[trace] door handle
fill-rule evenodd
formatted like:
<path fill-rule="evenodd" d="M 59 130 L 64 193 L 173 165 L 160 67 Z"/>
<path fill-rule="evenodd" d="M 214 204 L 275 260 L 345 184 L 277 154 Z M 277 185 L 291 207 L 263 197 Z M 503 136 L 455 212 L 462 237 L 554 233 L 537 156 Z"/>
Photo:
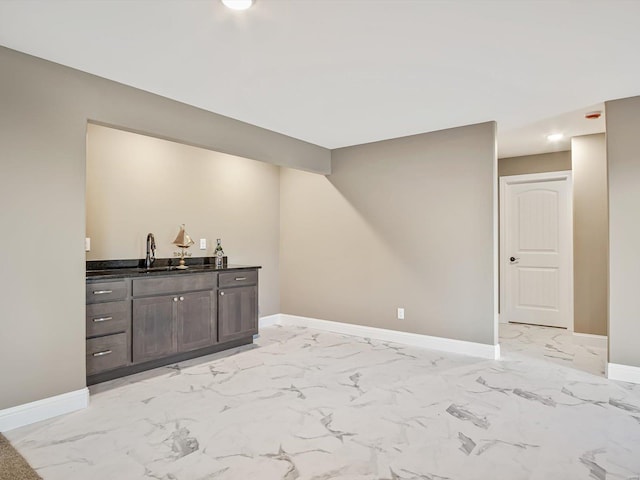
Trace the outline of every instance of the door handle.
<path fill-rule="evenodd" d="M 510 263 L 517 263 L 517 261 L 521 258 L 512 256 L 509 259 Z"/>

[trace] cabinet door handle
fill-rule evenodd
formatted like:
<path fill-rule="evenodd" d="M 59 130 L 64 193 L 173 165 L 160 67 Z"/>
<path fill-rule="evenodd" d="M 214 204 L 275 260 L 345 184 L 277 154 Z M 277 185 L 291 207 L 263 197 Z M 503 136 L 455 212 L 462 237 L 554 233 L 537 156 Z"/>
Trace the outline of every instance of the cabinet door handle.
<path fill-rule="evenodd" d="M 226 295 L 225 294 L 224 291 L 221 291 L 220 294 L 222 296 Z"/>
<path fill-rule="evenodd" d="M 93 320 L 94 323 L 102 322 L 111 320 L 114 318 L 110 316 L 109 317 L 105 317 L 95 318 Z"/>
<path fill-rule="evenodd" d="M 184 297 L 182 296 L 180 297 L 179 298 L 180 301 L 184 301 Z"/>
<path fill-rule="evenodd" d="M 178 300 L 177 296 L 176 298 L 175 296 L 173 299 L 174 302 L 177 302 Z"/>
<path fill-rule="evenodd" d="M 93 294 L 95 295 L 110 294 L 114 292 L 111 290 L 96 290 L 98 291 L 93 291 Z"/>
<path fill-rule="evenodd" d="M 97 352 L 92 354 L 93 357 L 98 357 L 110 354 L 112 353 L 112 350 L 104 350 L 106 351 Z"/>
<path fill-rule="evenodd" d="M 243 281 L 247 279 L 247 277 L 235 277 L 235 281 Z"/>

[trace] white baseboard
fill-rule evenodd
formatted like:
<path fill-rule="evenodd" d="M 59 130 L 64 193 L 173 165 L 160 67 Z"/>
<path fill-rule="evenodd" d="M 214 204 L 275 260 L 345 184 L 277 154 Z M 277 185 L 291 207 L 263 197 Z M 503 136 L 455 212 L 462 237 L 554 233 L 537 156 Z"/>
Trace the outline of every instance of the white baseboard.
<path fill-rule="evenodd" d="M 88 407 L 89 401 L 89 389 L 85 388 L 9 408 L 0 411 L 0 432 L 4 432 L 27 425 L 68 413 Z"/>
<path fill-rule="evenodd" d="M 607 378 L 614 380 L 640 384 L 640 367 L 631 366 L 625 365 L 620 364 L 608 363 L 607 368 Z"/>
<path fill-rule="evenodd" d="M 607 336 L 605 335 L 600 335 L 583 333 L 575 332 L 574 330 L 573 335 L 576 336 L 590 338 L 607 340 Z"/>
<path fill-rule="evenodd" d="M 368 338 L 454 353 L 495 360 L 500 359 L 500 350 L 499 345 L 489 345 L 472 342 L 391 330 L 374 327 L 343 323 L 285 314 L 280 314 L 276 324 L 295 326 L 300 326 L 354 336 Z"/>
<path fill-rule="evenodd" d="M 274 325 L 279 324 L 280 318 L 280 314 L 274 314 L 272 315 L 266 316 L 259 318 L 259 328 L 266 327 Z"/>
<path fill-rule="evenodd" d="M 574 331 L 572 336 L 578 337 L 573 341 L 579 344 L 599 347 L 600 348 L 607 348 L 608 339 L 607 336 L 599 335 L 592 334 L 580 333 Z"/>

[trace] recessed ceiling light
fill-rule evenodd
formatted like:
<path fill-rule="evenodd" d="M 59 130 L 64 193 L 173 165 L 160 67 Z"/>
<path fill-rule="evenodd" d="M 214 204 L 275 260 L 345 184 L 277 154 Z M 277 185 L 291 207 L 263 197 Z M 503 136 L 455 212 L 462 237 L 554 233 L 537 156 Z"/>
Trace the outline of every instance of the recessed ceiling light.
<path fill-rule="evenodd" d="M 555 133 L 547 136 L 547 138 L 548 140 L 553 142 L 561 140 L 564 136 L 562 133 Z"/>
<path fill-rule="evenodd" d="M 224 5 L 229 8 L 236 10 L 245 10 L 251 7 L 253 3 L 253 0 L 221 0 Z"/>

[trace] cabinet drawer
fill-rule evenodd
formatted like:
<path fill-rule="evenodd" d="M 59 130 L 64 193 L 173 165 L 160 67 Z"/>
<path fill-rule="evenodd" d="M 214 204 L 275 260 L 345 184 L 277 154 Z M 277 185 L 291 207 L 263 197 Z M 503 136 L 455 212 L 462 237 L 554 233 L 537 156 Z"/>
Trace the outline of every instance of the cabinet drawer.
<path fill-rule="evenodd" d="M 258 277 L 258 273 L 255 269 L 250 271 L 245 271 L 219 273 L 219 288 L 228 287 L 250 285 L 256 285 Z"/>
<path fill-rule="evenodd" d="M 88 283 L 86 285 L 86 303 L 90 304 L 118 300 L 124 300 L 127 296 L 127 288 L 125 280 L 121 280 L 117 281 Z"/>
<path fill-rule="evenodd" d="M 86 341 L 86 363 L 87 375 L 95 374 L 107 370 L 119 367 L 124 366 L 128 363 L 127 346 L 127 333 L 123 333 L 92 339 Z"/>
<path fill-rule="evenodd" d="M 99 336 L 129 331 L 131 312 L 130 301 L 120 301 L 116 302 L 110 302 L 87 305 L 86 312 L 86 337 L 92 337 Z"/>
<path fill-rule="evenodd" d="M 132 279 L 132 292 L 133 296 L 142 296 L 168 294 L 190 291 L 215 289 L 216 285 L 216 273 L 207 273 L 205 274 L 180 274 L 177 276 L 154 278 Z"/>

